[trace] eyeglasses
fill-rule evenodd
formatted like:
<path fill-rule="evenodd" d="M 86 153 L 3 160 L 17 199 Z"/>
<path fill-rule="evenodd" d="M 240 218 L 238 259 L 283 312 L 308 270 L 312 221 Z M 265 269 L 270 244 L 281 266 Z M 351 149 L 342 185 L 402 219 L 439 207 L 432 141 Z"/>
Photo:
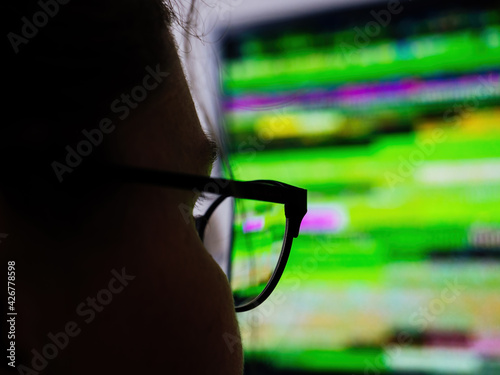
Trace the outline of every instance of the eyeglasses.
<path fill-rule="evenodd" d="M 231 251 L 228 260 L 227 275 L 232 288 L 236 311 L 241 312 L 249 310 L 258 306 L 268 298 L 275 288 L 285 268 L 290 252 L 293 239 L 298 237 L 301 222 L 307 211 L 307 190 L 275 181 L 265 180 L 244 182 L 229 180 L 208 178 L 206 191 L 213 191 L 214 184 L 221 187 L 220 191 L 215 193 L 221 195 L 213 202 L 204 215 L 195 219 L 200 238 L 204 241 L 210 228 L 210 222 L 216 210 L 231 197 L 230 211 L 233 215 L 232 219 L 233 223 L 230 244 Z"/>
<path fill-rule="evenodd" d="M 293 239 L 298 237 L 301 222 L 307 211 L 307 190 L 279 182 L 268 180 L 249 181 L 247 182 L 147 169 L 110 165 L 94 165 L 89 171 L 92 175 L 125 182 L 149 184 L 218 195 L 203 216 L 196 218 L 196 227 L 200 237 L 207 248 L 214 243 L 205 243 L 216 226 L 212 226 L 216 211 L 224 213 L 225 218 L 231 227 L 230 240 L 225 242 L 231 251 L 227 259 L 227 275 L 232 288 L 236 312 L 242 312 L 257 307 L 268 298 L 275 288 L 282 275 L 289 257 Z"/>

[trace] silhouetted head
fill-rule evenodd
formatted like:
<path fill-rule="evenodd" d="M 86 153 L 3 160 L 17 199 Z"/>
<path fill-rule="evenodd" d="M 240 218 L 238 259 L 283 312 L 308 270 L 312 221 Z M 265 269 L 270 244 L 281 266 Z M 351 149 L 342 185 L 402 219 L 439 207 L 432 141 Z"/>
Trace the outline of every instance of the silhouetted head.
<path fill-rule="evenodd" d="M 173 19 L 172 6 L 155 0 L 13 1 L 2 5 L 3 51 L 3 119 L 0 126 L 0 231 L 9 235 L 0 245 L 0 262 L 15 261 L 17 270 L 17 309 L 23 320 L 18 322 L 16 338 L 17 357 L 16 364 L 53 374 L 142 373 L 146 372 L 236 374 L 242 371 L 242 356 L 231 293 L 226 277 L 206 251 L 198 237 L 192 220 L 187 220 L 180 207 L 192 207 L 196 198 L 193 192 L 126 183 L 97 184 L 74 178 L 84 166 L 102 162 L 196 174 L 207 174 L 211 166 L 211 146 L 201 128 L 169 28 Z M 50 353 L 51 337 L 63 331 L 69 342 L 53 357 Z"/>

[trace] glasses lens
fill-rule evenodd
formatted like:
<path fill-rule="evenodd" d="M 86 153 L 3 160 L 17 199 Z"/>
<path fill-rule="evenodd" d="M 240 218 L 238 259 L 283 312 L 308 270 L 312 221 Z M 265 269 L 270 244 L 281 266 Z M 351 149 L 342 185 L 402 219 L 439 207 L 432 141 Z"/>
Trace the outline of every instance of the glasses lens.
<path fill-rule="evenodd" d="M 227 198 L 216 210 L 209 220 L 205 233 L 204 243 L 208 250 L 225 271 L 229 278 L 236 306 L 240 306 L 255 300 L 265 288 L 278 264 L 286 228 L 286 219 L 284 211 L 284 205 L 265 202 L 241 199 Z"/>

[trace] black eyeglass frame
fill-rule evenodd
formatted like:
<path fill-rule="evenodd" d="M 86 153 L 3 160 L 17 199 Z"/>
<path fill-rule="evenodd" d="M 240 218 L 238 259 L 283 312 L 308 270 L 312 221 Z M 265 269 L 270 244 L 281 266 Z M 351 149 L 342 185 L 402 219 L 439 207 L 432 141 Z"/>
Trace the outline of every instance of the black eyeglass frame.
<path fill-rule="evenodd" d="M 220 195 L 212 204 L 203 216 L 196 219 L 196 226 L 201 239 L 203 240 L 206 225 L 211 215 L 222 201 L 229 197 L 262 201 L 281 204 L 285 206 L 286 225 L 283 243 L 277 266 L 264 290 L 254 299 L 247 303 L 235 307 L 236 312 L 247 311 L 256 307 L 266 300 L 276 287 L 282 275 L 289 257 L 293 239 L 298 237 L 301 223 L 307 211 L 307 190 L 283 183 L 270 180 L 242 181 L 232 180 L 150 169 L 115 165 L 94 165 L 91 174 L 103 178 L 125 182 L 146 184 Z"/>
<path fill-rule="evenodd" d="M 219 205 L 227 198 L 231 197 L 277 203 L 285 204 L 285 210 L 286 224 L 282 247 L 276 268 L 272 274 L 270 279 L 265 287 L 257 297 L 240 305 L 237 304 L 237 300 L 235 298 L 235 308 L 236 312 L 241 312 L 250 310 L 258 306 L 266 300 L 274 290 L 278 283 L 285 269 L 290 253 L 293 239 L 298 237 L 301 222 L 307 211 L 307 190 L 279 182 L 270 180 L 260 180 L 243 182 L 239 181 L 219 179 L 210 179 L 213 181 L 229 183 L 233 188 L 231 192 L 227 192 L 215 200 L 208 209 L 204 215 L 196 219 L 196 226 L 201 239 L 203 240 L 206 226 L 211 216 Z M 230 253 L 228 269 L 228 278 L 231 282 L 231 255 Z M 260 199 L 255 195 L 255 191 L 259 191 Z"/>

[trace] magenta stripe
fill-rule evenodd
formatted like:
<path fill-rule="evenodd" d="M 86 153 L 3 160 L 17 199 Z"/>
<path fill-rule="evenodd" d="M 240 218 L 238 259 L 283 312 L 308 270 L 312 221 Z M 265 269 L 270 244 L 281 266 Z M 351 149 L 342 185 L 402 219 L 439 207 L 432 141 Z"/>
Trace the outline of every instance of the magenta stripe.
<path fill-rule="evenodd" d="M 351 85 L 336 88 L 332 90 L 322 89 L 318 89 L 305 93 L 265 95 L 259 96 L 255 95 L 227 98 L 224 102 L 224 109 L 229 111 L 246 110 L 255 110 L 280 107 L 287 104 L 300 104 L 305 105 L 319 103 L 329 103 L 364 102 L 373 101 L 390 98 L 397 100 L 414 97 L 429 92 L 449 91 L 474 87 L 480 88 L 483 82 L 500 83 L 500 73 L 492 73 L 488 75 L 475 75 L 449 79 L 436 79 L 424 81 L 416 79 L 411 79 L 394 82 L 377 83 L 373 84 Z"/>

